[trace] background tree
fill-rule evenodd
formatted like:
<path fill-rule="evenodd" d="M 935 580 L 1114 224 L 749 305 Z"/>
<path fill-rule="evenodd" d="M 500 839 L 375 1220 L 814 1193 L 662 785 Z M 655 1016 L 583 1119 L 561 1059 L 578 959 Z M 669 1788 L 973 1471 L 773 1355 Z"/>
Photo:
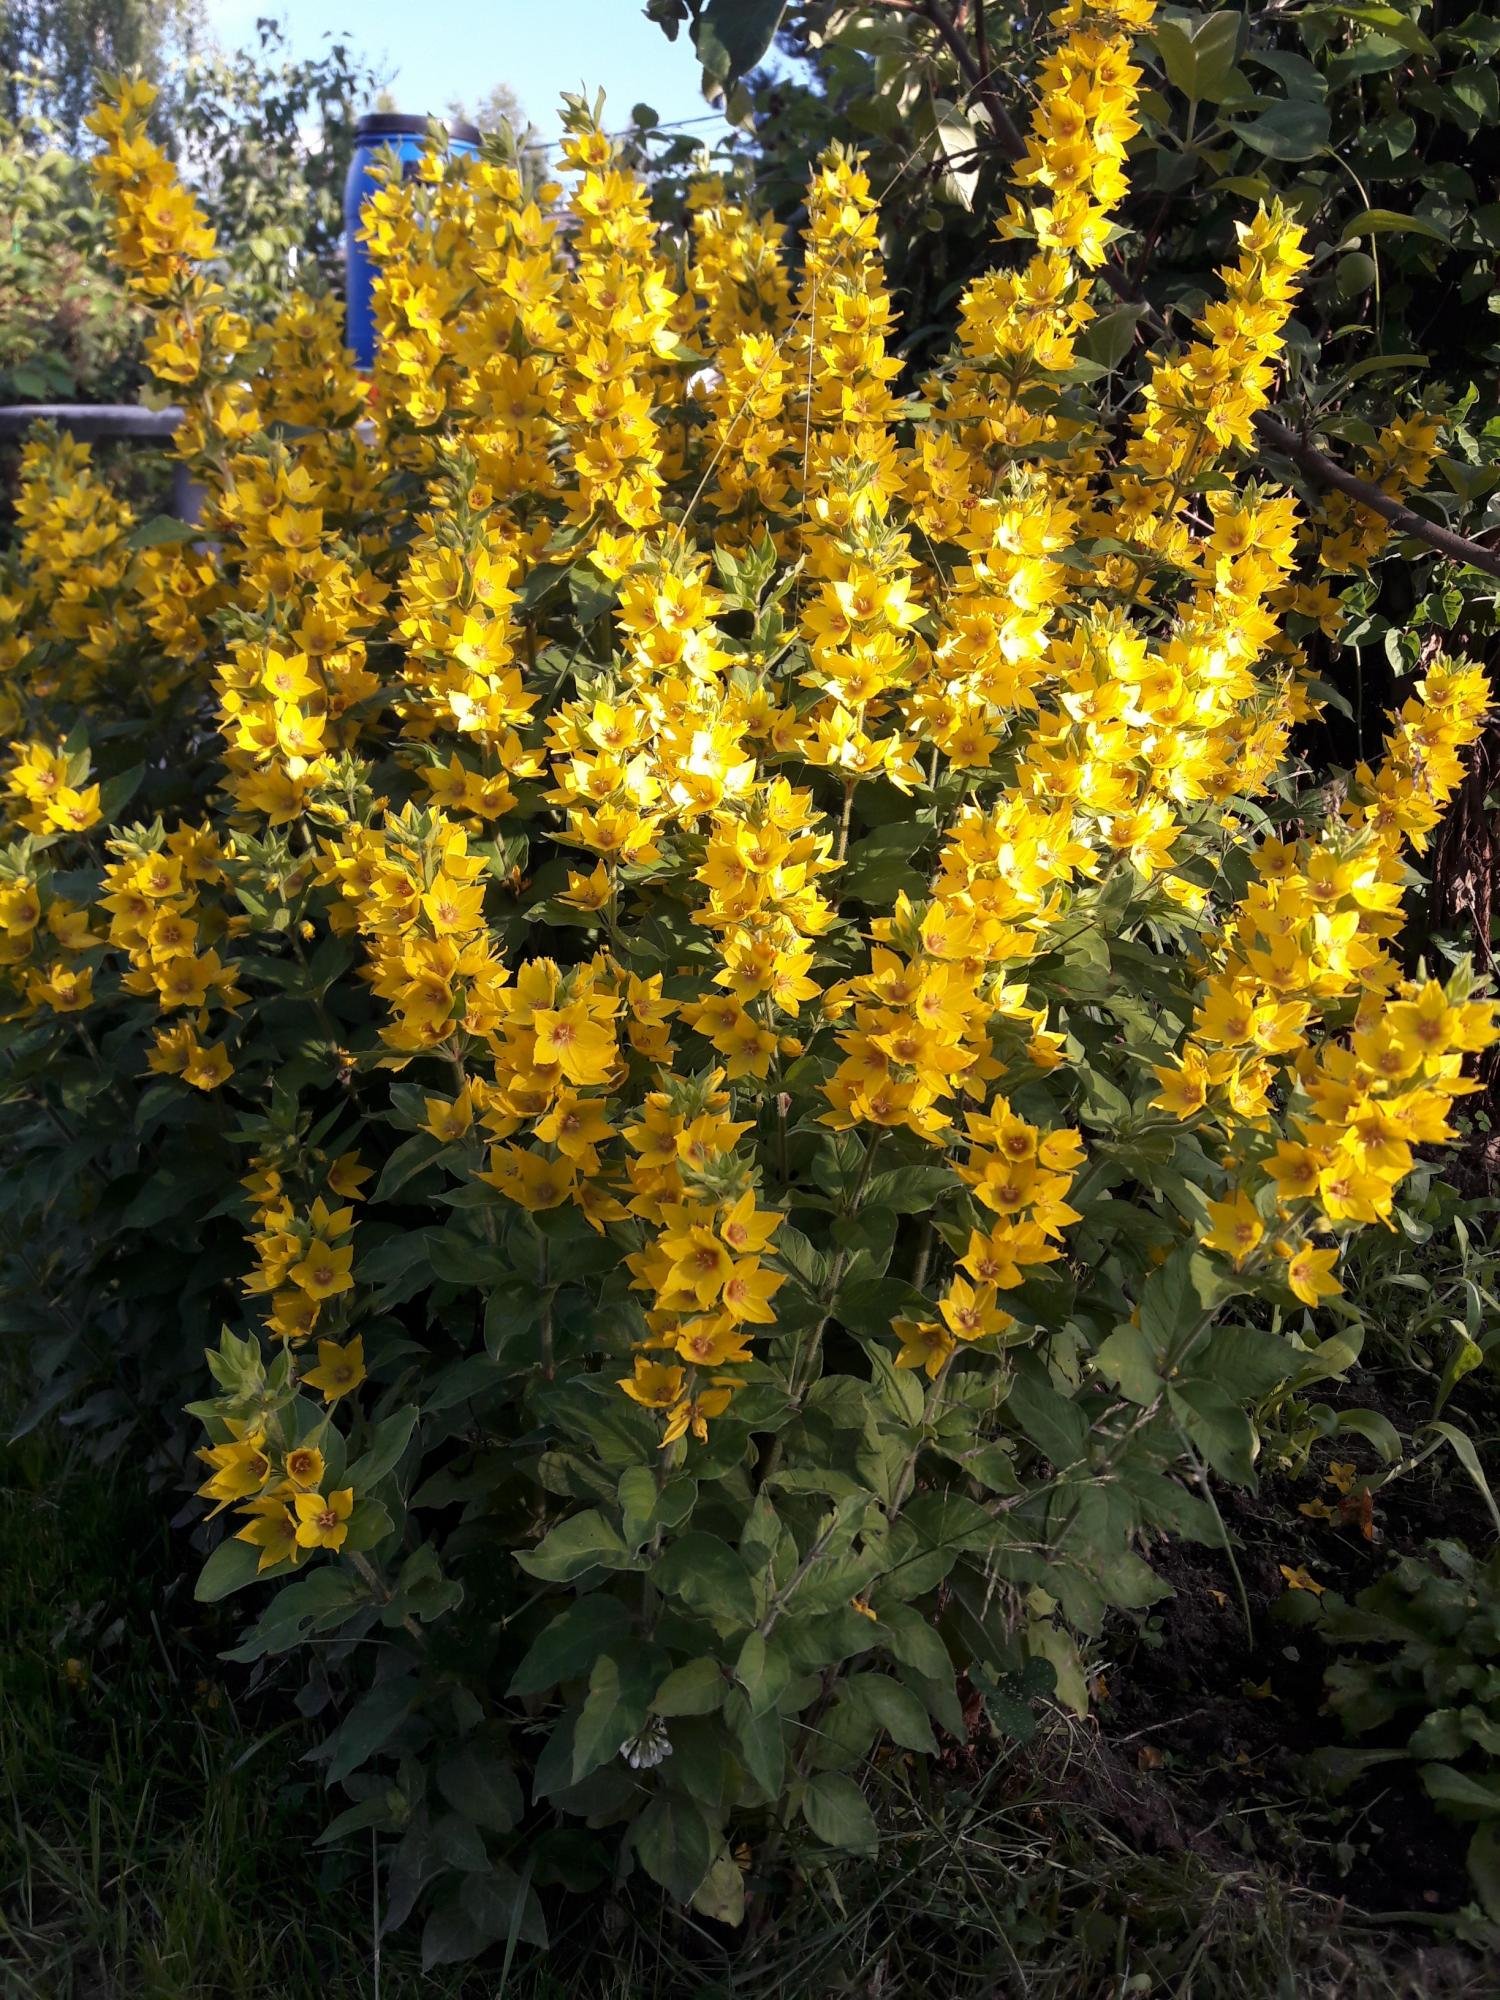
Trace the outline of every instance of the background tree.
<path fill-rule="evenodd" d="M 173 58 L 205 41 L 206 33 L 202 0 L 0 0 L 0 105 L 13 125 L 28 117 L 43 117 L 64 147 L 76 151 L 84 137 L 83 120 L 96 102 L 99 76 L 137 67 L 155 79 L 168 71 Z"/>

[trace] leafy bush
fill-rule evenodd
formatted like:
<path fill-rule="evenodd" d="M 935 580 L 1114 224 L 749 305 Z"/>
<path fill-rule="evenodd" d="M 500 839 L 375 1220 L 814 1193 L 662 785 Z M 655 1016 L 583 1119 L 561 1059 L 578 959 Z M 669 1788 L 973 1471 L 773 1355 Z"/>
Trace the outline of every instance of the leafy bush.
<path fill-rule="evenodd" d="M 1323 1337 L 1345 1238 L 1388 1215 L 1417 1149 L 1445 1141 L 1466 1055 L 1495 1041 L 1494 1007 L 1397 961 L 1403 893 L 1490 703 L 1483 672 L 1436 656 L 1342 793 L 1303 788 L 1289 739 L 1321 699 L 1283 620 L 1343 615 L 1320 575 L 1381 544 L 1385 523 L 1351 507 L 1321 550 L 1290 495 L 1237 476 L 1310 253 L 1280 206 L 1246 214 L 1214 299 L 1147 363 L 1082 355 L 1135 117 L 1130 32 L 1148 6 L 1063 10 L 1006 233 L 1020 257 L 972 286 L 952 363 L 902 399 L 869 182 L 842 151 L 815 170 L 801 258 L 730 188 L 703 186 L 686 240 L 663 237 L 586 105 L 569 102 L 571 196 L 531 199 L 498 151 L 388 183 L 367 210 L 383 335 L 367 394 L 326 307 L 296 300 L 258 330 L 213 271 L 214 233 L 147 133 L 150 91 L 124 83 L 96 118 L 122 269 L 154 317 L 150 363 L 187 409 L 177 446 L 208 497 L 200 529 L 135 520 L 69 445 L 30 445 L 0 653 L 14 716 L 4 888 L 13 1319 L 39 1346 L 47 1405 L 160 1442 L 193 1389 L 214 1523 L 199 1594 L 261 1593 L 238 1659 L 303 1655 L 305 1712 L 338 1711 L 322 1760 L 346 1801 L 328 1835 L 390 1834 L 389 1918 L 424 1907 L 429 1963 L 544 1934 L 539 1892 L 636 1866 L 705 1915 L 737 1923 L 751 1888 L 877 1840 L 857 1773 L 882 1743 L 921 1758 L 977 1694 L 999 1730 L 1023 1736 L 1040 1693 L 1085 1702 L 1078 1641 L 1164 1592 L 1143 1551 L 1163 1532 L 1220 1538 L 1212 1481 L 1253 1481 L 1259 1401 L 1350 1366 L 1360 1329 Z M 1380 447 L 1392 491 L 1431 463 L 1439 421 L 1395 417 Z M 205 1384 L 188 1353 L 223 1318 Z"/>
<path fill-rule="evenodd" d="M 1394 1760 L 1417 1759 L 1426 1791 L 1442 1809 L 1476 1825 L 1467 1856 L 1474 1885 L 1491 1917 L 1500 1916 L 1500 1553 L 1482 1561 L 1457 1542 L 1435 1542 L 1426 1558 L 1406 1557 L 1350 1603 L 1330 1592 L 1301 1614 L 1329 1644 L 1368 1647 L 1366 1657 L 1336 1662 L 1328 1671 L 1329 1704 L 1351 1737 L 1381 1732 L 1406 1737 L 1401 1747 L 1322 1752 L 1319 1760 L 1330 1779 L 1346 1783 L 1363 1771 Z"/>
<path fill-rule="evenodd" d="M 0 214 L 6 218 L 0 245 L 0 400 L 69 400 L 86 384 L 97 401 L 124 393 L 131 386 L 133 350 L 140 335 L 141 316 L 129 303 L 121 278 L 102 262 L 108 229 L 84 165 L 57 144 L 49 127 L 30 121 L 17 124 L 0 117 Z"/>

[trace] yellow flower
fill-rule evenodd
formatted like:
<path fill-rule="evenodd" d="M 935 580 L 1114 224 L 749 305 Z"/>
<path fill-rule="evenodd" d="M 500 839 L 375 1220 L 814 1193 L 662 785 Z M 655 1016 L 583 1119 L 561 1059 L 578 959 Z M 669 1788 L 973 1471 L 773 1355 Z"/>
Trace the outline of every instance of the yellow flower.
<path fill-rule="evenodd" d="M 1334 1249 L 1319 1250 L 1305 1244 L 1288 1258 L 1286 1269 L 1287 1282 L 1294 1294 L 1303 1304 L 1315 1308 L 1323 1298 L 1342 1293 L 1343 1287 L 1332 1274 L 1338 1259 L 1338 1251 Z"/>
<path fill-rule="evenodd" d="M 301 1445 L 287 1451 L 284 1462 L 286 1476 L 293 1486 L 304 1491 L 314 1489 L 321 1485 L 325 1467 L 324 1455 L 316 1446 Z"/>
<path fill-rule="evenodd" d="M 334 1246 L 314 1236 L 299 1261 L 292 1265 L 287 1274 L 294 1283 L 311 1298 L 319 1302 L 352 1288 L 354 1282 L 351 1269 L 353 1254 L 352 1245 Z"/>
<path fill-rule="evenodd" d="M 1242 1264 L 1264 1238 L 1264 1225 L 1247 1193 L 1242 1188 L 1225 1200 L 1211 1201 L 1206 1205 L 1212 1226 L 1202 1239 L 1207 1247 L 1220 1250 L 1237 1264 Z"/>
<path fill-rule="evenodd" d="M 683 1367 L 651 1362 L 642 1356 L 635 1360 L 633 1377 L 622 1380 L 619 1385 L 626 1395 L 646 1408 L 669 1409 L 679 1400 L 686 1377 Z"/>
<path fill-rule="evenodd" d="M 892 1321 L 892 1330 L 901 1344 L 895 1364 L 898 1369 L 922 1369 L 931 1378 L 935 1377 L 955 1350 L 956 1342 L 943 1326 L 934 1321 L 920 1321 L 898 1318 Z"/>
<path fill-rule="evenodd" d="M 356 1336 L 345 1345 L 323 1340 L 318 1341 L 318 1362 L 316 1368 L 307 1371 L 301 1379 L 310 1386 L 319 1389 L 327 1402 L 333 1402 L 357 1388 L 365 1379 L 362 1336 Z"/>
<path fill-rule="evenodd" d="M 348 1534 L 348 1521 L 353 1509 L 354 1495 L 351 1487 L 324 1496 L 321 1492 L 297 1492 L 293 1501 L 296 1517 L 296 1542 L 304 1549 L 321 1547 L 336 1550 L 342 1546 Z"/>

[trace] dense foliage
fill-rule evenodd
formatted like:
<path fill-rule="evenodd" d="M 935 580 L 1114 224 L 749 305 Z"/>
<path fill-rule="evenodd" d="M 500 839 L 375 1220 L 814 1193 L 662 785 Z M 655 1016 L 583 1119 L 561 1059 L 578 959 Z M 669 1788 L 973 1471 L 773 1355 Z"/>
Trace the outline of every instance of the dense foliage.
<path fill-rule="evenodd" d="M 382 336 L 372 383 L 352 372 L 331 306 L 299 298 L 258 326 L 215 261 L 214 229 L 149 134 L 150 88 L 123 82 L 95 117 L 120 269 L 152 320 L 148 364 L 187 411 L 176 445 L 208 499 L 200 527 L 135 520 L 73 445 L 29 445 L 0 634 L 11 751 L 2 877 L 13 1320 L 35 1338 L 51 1402 L 122 1434 L 193 1399 L 214 1523 L 200 1593 L 258 1592 L 240 1660 L 302 1656 L 343 1835 L 391 1835 L 390 1918 L 424 1907 L 430 1963 L 543 1931 L 538 1891 L 632 1866 L 729 1924 L 783 1864 L 871 1850 L 877 1831 L 856 1774 L 882 1742 L 921 1758 L 978 1697 L 997 1731 L 1024 1735 L 1039 1691 L 1086 1703 L 1079 1641 L 1164 1592 L 1149 1555 L 1164 1533 L 1223 1541 L 1215 1486 L 1255 1481 L 1262 1409 L 1296 1405 L 1313 1432 L 1371 1429 L 1306 1394 L 1356 1361 L 1363 1331 L 1338 1278 L 1349 1235 L 1388 1222 L 1419 1151 L 1447 1143 L 1467 1059 L 1498 1034 L 1468 971 L 1402 963 L 1403 899 L 1491 704 L 1482 670 L 1430 652 L 1370 758 L 1336 788 L 1308 786 L 1290 740 L 1329 695 L 1302 642 L 1343 631 L 1389 523 L 1343 494 L 1310 508 L 1245 465 L 1299 351 L 1290 316 L 1316 266 L 1289 209 L 1234 187 L 1233 249 L 1189 320 L 1147 352 L 1100 285 L 1140 123 L 1145 0 L 1073 1 L 1053 15 L 996 265 L 965 291 L 956 351 L 904 397 L 870 179 L 837 147 L 814 170 L 800 247 L 723 183 L 703 184 L 681 240 L 652 227 L 646 191 L 581 100 L 568 105 L 567 188 L 528 189 L 497 149 L 386 184 L 367 210 Z M 1444 442 L 1438 414 L 1393 406 L 1363 448 L 1381 503 L 1425 481 Z"/>
<path fill-rule="evenodd" d="M 54 401 L 75 399 L 86 386 L 93 400 L 108 401 L 124 396 L 133 385 L 135 353 L 143 327 L 105 253 L 106 220 L 83 163 L 58 142 L 59 135 L 45 123 L 0 121 L 0 319 L 0 401 Z"/>
<path fill-rule="evenodd" d="M 1426 1558 L 1407 1557 L 1350 1603 L 1330 1592 L 1319 1599 L 1293 1598 L 1287 1607 L 1296 1621 L 1337 1646 L 1362 1648 L 1361 1656 L 1340 1659 L 1328 1672 L 1329 1704 L 1350 1736 L 1367 1738 L 1377 1732 L 1402 1739 L 1393 1747 L 1324 1751 L 1319 1762 L 1332 1782 L 1347 1784 L 1367 1770 L 1407 1759 L 1417 1760 L 1427 1793 L 1445 1809 L 1474 1826 L 1468 1865 L 1488 1908 L 1500 1907 L 1500 1555 L 1482 1561 L 1451 1540 L 1434 1546 Z"/>

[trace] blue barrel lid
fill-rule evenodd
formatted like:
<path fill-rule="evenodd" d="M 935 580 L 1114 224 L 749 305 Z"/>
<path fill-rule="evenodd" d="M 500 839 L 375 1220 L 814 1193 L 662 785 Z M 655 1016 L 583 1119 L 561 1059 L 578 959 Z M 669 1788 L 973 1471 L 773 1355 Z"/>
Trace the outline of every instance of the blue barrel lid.
<path fill-rule="evenodd" d="M 428 118 L 408 114 L 379 112 L 363 115 L 355 126 L 355 139 L 372 138 L 395 138 L 405 136 L 426 136 L 430 122 Z M 482 136 L 478 128 L 467 120 L 444 121 L 452 138 L 477 147 L 482 143 Z"/>

